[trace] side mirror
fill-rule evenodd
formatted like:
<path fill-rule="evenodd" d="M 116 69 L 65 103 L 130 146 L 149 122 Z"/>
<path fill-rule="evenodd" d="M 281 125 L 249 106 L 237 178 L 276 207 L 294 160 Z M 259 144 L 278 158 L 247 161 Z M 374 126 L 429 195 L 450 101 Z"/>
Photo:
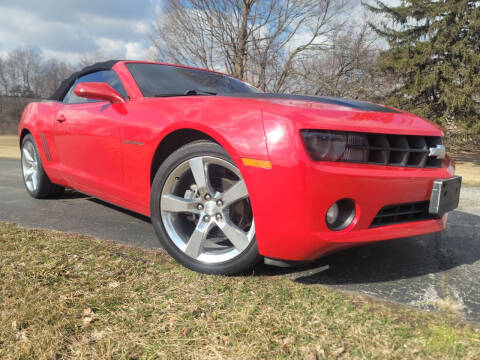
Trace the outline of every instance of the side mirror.
<path fill-rule="evenodd" d="M 96 100 L 101 100 L 108 101 L 112 103 L 125 102 L 124 98 L 114 89 L 109 85 L 103 82 L 85 82 L 83 83 L 79 83 L 74 87 L 74 92 L 77 96 L 89 99 Z"/>

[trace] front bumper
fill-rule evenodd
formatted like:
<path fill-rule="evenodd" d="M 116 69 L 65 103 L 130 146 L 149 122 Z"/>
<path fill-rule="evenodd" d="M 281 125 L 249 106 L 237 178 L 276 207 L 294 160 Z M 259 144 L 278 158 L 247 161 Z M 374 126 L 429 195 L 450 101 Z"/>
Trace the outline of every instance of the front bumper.
<path fill-rule="evenodd" d="M 440 219 L 424 220 L 370 228 L 371 223 L 381 208 L 388 205 L 425 201 L 429 201 L 434 180 L 450 178 L 454 172 L 453 164 L 447 158 L 444 162 L 444 167 L 435 169 L 426 169 L 342 163 L 314 162 L 306 157 L 291 157 L 278 161 L 272 161 L 272 169 L 262 169 L 245 167 L 242 171 L 247 182 L 254 212 L 258 246 L 260 254 L 270 258 L 298 261 L 312 260 L 333 251 L 369 242 L 406 237 L 441 231 L 446 227 L 447 214 Z M 324 222 L 328 206 L 343 198 L 354 199 L 356 206 L 356 215 L 351 225 L 340 231 L 331 231 Z"/>

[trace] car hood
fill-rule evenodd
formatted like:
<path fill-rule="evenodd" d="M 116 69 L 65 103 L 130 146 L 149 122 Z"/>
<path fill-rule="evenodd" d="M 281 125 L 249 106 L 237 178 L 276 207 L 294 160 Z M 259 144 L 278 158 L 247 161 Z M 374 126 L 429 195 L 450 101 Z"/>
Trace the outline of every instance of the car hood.
<path fill-rule="evenodd" d="M 305 129 L 315 129 L 336 130 L 413 135 L 436 136 L 442 136 L 443 132 L 439 126 L 412 114 L 393 108 L 366 102 L 341 98 L 297 95 L 258 93 L 260 94 L 235 94 L 221 95 L 230 98 L 236 98 L 245 106 L 260 106 L 265 117 L 287 118 L 295 123 L 298 128 Z"/>

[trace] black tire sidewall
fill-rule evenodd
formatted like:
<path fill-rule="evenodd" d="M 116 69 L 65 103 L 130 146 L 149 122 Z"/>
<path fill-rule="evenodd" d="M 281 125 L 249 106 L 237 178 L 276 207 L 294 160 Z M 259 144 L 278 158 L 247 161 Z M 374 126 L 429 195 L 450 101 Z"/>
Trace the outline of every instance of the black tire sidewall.
<path fill-rule="evenodd" d="M 162 164 L 157 171 L 152 184 L 150 201 L 151 219 L 156 233 L 161 244 L 168 253 L 179 262 L 188 268 L 203 273 L 213 274 L 232 275 L 248 271 L 253 268 L 261 258 L 258 252 L 256 237 L 254 237 L 248 247 L 240 254 L 234 258 L 224 262 L 213 264 L 209 264 L 193 259 L 184 253 L 173 243 L 165 229 L 161 217 L 160 207 L 162 190 L 165 182 L 172 171 L 180 164 L 192 158 L 199 156 L 208 156 L 217 157 L 229 162 L 234 166 L 236 166 L 226 151 L 220 145 L 207 141 L 199 141 L 186 145 L 172 153 Z"/>

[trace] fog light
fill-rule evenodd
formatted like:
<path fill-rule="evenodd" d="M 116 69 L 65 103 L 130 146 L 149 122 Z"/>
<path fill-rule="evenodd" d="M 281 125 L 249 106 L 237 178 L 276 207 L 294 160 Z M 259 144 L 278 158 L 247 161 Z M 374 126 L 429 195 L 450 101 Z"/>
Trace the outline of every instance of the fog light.
<path fill-rule="evenodd" d="M 329 225 L 333 225 L 336 221 L 338 217 L 339 209 L 338 205 L 339 204 L 335 203 L 328 209 L 326 216 L 326 220 Z"/>
<path fill-rule="evenodd" d="M 342 230 L 348 227 L 352 222 L 355 216 L 355 202 L 351 199 L 341 199 L 330 206 L 327 212 L 325 221 L 330 229 L 335 231 Z"/>

